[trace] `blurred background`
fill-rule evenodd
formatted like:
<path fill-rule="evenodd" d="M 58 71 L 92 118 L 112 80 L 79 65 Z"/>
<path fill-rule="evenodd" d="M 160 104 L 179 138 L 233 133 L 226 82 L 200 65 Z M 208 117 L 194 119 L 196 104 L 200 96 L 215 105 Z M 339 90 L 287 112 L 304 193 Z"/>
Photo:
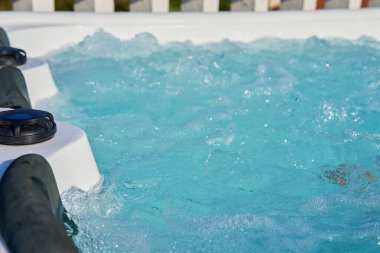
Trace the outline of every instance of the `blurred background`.
<path fill-rule="evenodd" d="M 75 0 L 55 0 L 55 10 L 60 11 L 73 11 L 74 9 L 74 4 Z M 115 0 L 115 10 L 118 11 L 129 11 L 129 0 Z M 0 0 L 0 10 L 12 10 L 12 0 Z M 170 11 L 180 11 L 181 9 L 181 0 L 170 0 Z M 219 10 L 224 11 L 229 11 L 230 9 L 230 0 L 220 0 L 220 3 Z"/>

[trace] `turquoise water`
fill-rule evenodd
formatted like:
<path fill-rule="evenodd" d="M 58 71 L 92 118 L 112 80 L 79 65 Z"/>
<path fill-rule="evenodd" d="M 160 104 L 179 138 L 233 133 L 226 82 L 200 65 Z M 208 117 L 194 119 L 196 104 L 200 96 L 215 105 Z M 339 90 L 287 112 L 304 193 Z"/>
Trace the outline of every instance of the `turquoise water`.
<path fill-rule="evenodd" d="M 323 40 L 315 37 L 304 40 L 261 39 L 248 43 L 237 43 L 226 40 L 219 43 L 197 45 L 187 42 L 161 45 L 150 34 L 141 34 L 129 41 L 121 41 L 100 30 L 80 43 L 46 56 L 60 91 L 59 97 L 44 102 L 39 107 L 53 112 L 59 120 L 73 123 L 83 128 L 88 134 L 103 180 L 93 191 L 86 193 L 73 189 L 63 195 L 63 201 L 80 232 L 72 237 L 83 252 L 380 252 L 380 42 L 370 38 L 349 41 L 337 39 Z"/>

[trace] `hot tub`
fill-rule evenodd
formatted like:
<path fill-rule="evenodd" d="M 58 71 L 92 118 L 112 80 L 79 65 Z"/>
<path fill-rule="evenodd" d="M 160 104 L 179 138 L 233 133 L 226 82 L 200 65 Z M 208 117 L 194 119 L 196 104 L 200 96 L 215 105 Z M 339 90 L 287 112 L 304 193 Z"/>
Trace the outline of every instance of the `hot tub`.
<path fill-rule="evenodd" d="M 38 13 L 0 13 L 1 25 L 8 30 L 12 45 L 25 49 L 30 57 L 39 58 L 52 51 L 61 49 L 80 42 L 102 29 L 102 33 L 108 33 L 121 40 L 129 40 L 141 33 L 150 33 L 162 44 L 175 41 L 180 42 L 190 41 L 195 45 L 226 40 L 244 42 L 248 42 L 265 37 L 273 37 L 283 39 L 306 39 L 311 37 L 355 40 L 365 35 L 380 40 L 380 11 L 376 9 L 355 11 L 336 11 L 257 13 L 181 14 L 87 14 L 65 13 L 46 14 Z M 165 227 L 169 222 L 171 230 L 179 229 L 172 234 L 178 235 L 185 234 L 184 238 L 197 238 L 193 241 L 201 240 L 196 233 L 189 235 L 184 232 L 188 227 L 208 236 L 205 248 L 197 248 L 193 250 L 214 250 L 212 233 L 230 229 L 239 230 L 244 239 L 244 229 L 256 232 L 267 230 L 275 231 L 274 235 L 288 235 L 283 225 L 276 226 L 276 219 L 267 218 L 272 216 L 262 210 L 262 213 L 249 213 L 189 216 L 186 212 L 187 205 L 191 208 L 193 204 L 203 206 L 213 202 L 209 200 L 203 203 L 201 197 L 194 193 L 189 197 L 178 197 L 172 188 L 169 194 L 167 190 L 159 196 L 166 198 L 167 205 L 155 203 L 146 211 L 148 218 L 159 227 Z M 206 174 L 218 178 L 218 174 L 229 169 L 221 163 L 215 164 L 216 159 L 221 159 L 226 163 L 238 167 L 228 172 L 239 173 L 239 168 L 244 168 L 244 155 L 237 152 L 225 151 L 236 138 L 234 134 L 205 137 L 205 144 L 211 147 L 210 155 L 204 158 Z M 157 174 L 157 181 L 148 179 L 140 184 L 137 179 L 122 183 L 126 190 L 115 197 L 111 189 L 102 196 L 111 207 L 113 201 L 118 202 L 123 195 L 128 200 L 128 194 L 133 195 L 132 191 L 143 189 L 154 192 L 161 187 Z M 360 166 L 352 164 L 337 165 L 335 167 L 327 167 L 320 176 L 324 182 L 346 189 L 346 171 L 357 170 Z M 85 196 L 77 191 L 70 191 L 63 193 L 72 205 L 73 210 L 79 210 L 76 215 L 86 212 L 74 204 L 83 203 L 89 208 L 97 203 L 98 196 L 96 192 L 92 192 Z M 334 107 L 331 103 L 323 102 L 320 106 L 323 113 L 320 116 L 322 122 L 341 118 L 346 119 L 351 111 Z M 138 232 L 137 228 L 126 235 L 128 239 L 136 243 L 135 247 L 127 248 L 147 252 L 154 248 L 144 232 Z M 325 212 L 330 205 L 324 197 L 316 196 L 301 207 L 307 210 L 315 208 L 317 212 Z M 108 225 L 108 218 L 119 206 L 100 213 L 98 230 Z M 239 241 L 238 234 L 227 234 L 225 238 L 218 237 L 219 243 L 223 240 L 232 244 L 246 241 Z M 290 219 L 289 227 L 297 228 L 309 235 L 308 226 L 297 226 L 300 219 Z M 154 161 L 161 156 L 153 152 L 147 154 L 138 161 Z M 173 220 L 155 219 L 166 212 L 164 219 L 172 215 L 180 217 L 178 228 Z M 183 248 L 173 240 L 170 250 L 177 251 L 191 250 L 189 247 Z M 364 171 L 359 180 L 363 177 L 371 183 L 375 180 L 375 176 Z M 179 212 L 170 210 L 178 202 L 188 203 Z M 229 190 L 250 194 L 247 188 L 234 186 Z M 302 171 L 306 171 L 304 164 L 300 164 L 295 161 L 293 167 Z M 46 81 L 51 92 L 57 90 L 53 81 Z M 108 170 L 104 180 L 117 179 Z M 136 219 L 146 217 L 142 213 L 127 209 L 136 215 Z M 125 153 L 121 161 L 137 159 Z M 254 92 L 267 97 L 268 91 L 262 89 Z M 289 140 L 285 137 L 281 142 L 282 148 L 289 144 Z M 124 250 L 122 245 L 114 244 L 112 250 Z M 181 137 L 182 132 L 175 128 L 168 128 L 176 134 Z M 251 98 L 251 91 L 248 89 L 242 93 L 247 98 Z M 123 235 L 115 232 L 114 237 L 119 238 L 118 243 L 122 242 Z M 96 132 L 99 144 L 103 141 L 102 133 Z M 205 187 L 205 182 L 199 183 L 197 178 L 192 178 L 194 185 L 201 184 Z M 31 81 L 27 84 L 31 90 L 38 83 Z M 293 97 L 294 104 L 300 102 L 303 97 Z M 255 181 L 257 185 L 269 179 L 263 176 L 261 180 Z M 335 234 L 325 234 L 333 243 Z M 225 98 L 220 96 L 216 103 L 223 104 Z M 36 104 L 50 96 L 46 95 L 36 100 Z M 154 120 L 135 122 L 148 125 Z M 266 69 L 260 65 L 257 71 L 265 73 Z M 270 129 L 271 125 L 263 122 L 262 127 Z M 203 128 L 192 121 L 194 129 Z M 211 192 L 212 197 L 218 200 L 218 194 Z M 207 121 L 216 121 L 217 117 L 210 117 Z M 160 131 L 160 127 L 152 127 L 152 131 Z M 350 202 L 345 198 L 339 198 L 340 202 Z M 270 97 L 262 101 L 269 105 Z M 348 131 L 354 139 L 356 132 Z M 178 174 L 176 179 L 180 182 L 181 178 Z M 231 202 L 235 202 L 232 192 Z M 325 63 L 326 68 L 330 67 L 329 63 Z M 216 200 L 216 206 L 222 204 Z M 156 233 L 168 233 L 160 230 Z M 278 109 L 283 105 L 278 102 Z M 275 240 L 281 244 L 285 241 Z M 240 201 L 236 200 L 239 205 L 243 205 Z M 176 187 L 182 187 L 177 182 Z M 91 252 L 91 247 L 85 249 Z M 329 138 L 337 137 L 332 134 Z M 353 191 L 361 190 L 357 187 Z M 84 221 L 91 223 L 91 219 Z M 279 148 L 268 145 L 274 149 Z M 294 112 L 289 111 L 289 116 Z M 167 145 L 175 145 L 171 142 Z M 274 212 L 280 212 L 277 208 Z M 229 239 L 233 235 L 235 239 Z M 283 92 L 280 87 L 279 93 Z"/>

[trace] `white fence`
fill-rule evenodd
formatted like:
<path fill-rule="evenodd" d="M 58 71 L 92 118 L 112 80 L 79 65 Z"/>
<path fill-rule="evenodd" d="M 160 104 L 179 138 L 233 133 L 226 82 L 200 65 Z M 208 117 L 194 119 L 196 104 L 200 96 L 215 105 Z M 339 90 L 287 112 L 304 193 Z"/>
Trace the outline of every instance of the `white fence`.
<path fill-rule="evenodd" d="M 328 9 L 344 8 L 355 9 L 366 7 L 380 7 L 380 0 L 229 0 L 231 11 L 255 11 L 284 10 L 298 9 L 303 10 Z M 114 0 L 75 0 L 74 11 L 91 12 L 110 13 L 115 11 L 115 5 Z M 129 0 L 129 10 L 133 12 L 151 12 L 164 13 L 169 12 L 169 0 Z M 55 11 L 55 5 L 54 0 L 13 0 L 13 9 L 17 11 L 45 11 L 50 12 Z M 181 11 L 188 12 L 218 12 L 220 0 L 181 0 Z"/>

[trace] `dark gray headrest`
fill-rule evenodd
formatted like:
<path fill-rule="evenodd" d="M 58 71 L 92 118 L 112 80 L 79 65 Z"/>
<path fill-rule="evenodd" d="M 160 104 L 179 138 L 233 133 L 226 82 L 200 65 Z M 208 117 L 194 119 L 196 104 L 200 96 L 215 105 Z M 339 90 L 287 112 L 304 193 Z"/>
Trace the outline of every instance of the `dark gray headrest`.
<path fill-rule="evenodd" d="M 7 35 L 4 29 L 0 27 L 0 46 L 10 46 L 9 40 Z"/>
<path fill-rule="evenodd" d="M 0 107 L 17 109 L 20 108 L 31 108 L 31 106 L 28 94 L 26 83 L 23 75 L 21 71 L 16 67 L 10 66 L 0 68 Z"/>

